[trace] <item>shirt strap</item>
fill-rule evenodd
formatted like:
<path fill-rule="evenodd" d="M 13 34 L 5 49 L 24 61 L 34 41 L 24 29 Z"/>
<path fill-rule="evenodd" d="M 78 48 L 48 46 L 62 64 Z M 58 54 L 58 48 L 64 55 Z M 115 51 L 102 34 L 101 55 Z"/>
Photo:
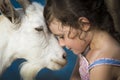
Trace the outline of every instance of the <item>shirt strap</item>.
<path fill-rule="evenodd" d="M 108 65 L 120 66 L 120 60 L 108 58 L 103 58 L 99 59 L 95 61 L 91 64 L 90 64 L 88 68 L 89 70 L 96 66 L 101 65 L 107 64 Z"/>

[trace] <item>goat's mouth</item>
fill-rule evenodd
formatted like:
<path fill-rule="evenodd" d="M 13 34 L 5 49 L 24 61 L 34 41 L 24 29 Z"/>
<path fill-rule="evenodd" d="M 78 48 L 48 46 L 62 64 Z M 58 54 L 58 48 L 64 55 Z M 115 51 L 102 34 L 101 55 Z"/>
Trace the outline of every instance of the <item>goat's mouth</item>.
<path fill-rule="evenodd" d="M 55 61 L 57 62 L 53 62 L 61 66 L 62 67 L 64 67 L 66 63 L 67 62 L 62 63 L 64 62 L 59 62 Z"/>

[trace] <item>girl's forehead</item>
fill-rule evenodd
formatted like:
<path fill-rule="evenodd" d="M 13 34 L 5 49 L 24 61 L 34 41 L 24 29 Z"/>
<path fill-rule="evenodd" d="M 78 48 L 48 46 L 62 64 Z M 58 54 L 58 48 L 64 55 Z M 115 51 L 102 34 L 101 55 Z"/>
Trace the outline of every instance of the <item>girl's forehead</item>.
<path fill-rule="evenodd" d="M 71 27 L 62 25 L 62 23 L 56 19 L 53 19 L 50 24 L 49 27 L 52 31 L 52 29 L 58 30 L 63 32 L 67 30 L 69 30 L 69 28 Z"/>
<path fill-rule="evenodd" d="M 53 34 L 65 34 L 70 32 L 75 33 L 77 32 L 77 30 L 72 28 L 71 27 L 66 25 L 62 25 L 62 23 L 56 19 L 53 19 L 50 24 L 49 27 L 49 28 Z"/>
<path fill-rule="evenodd" d="M 61 25 L 61 22 L 56 19 L 53 19 L 50 24 L 55 25 Z"/>

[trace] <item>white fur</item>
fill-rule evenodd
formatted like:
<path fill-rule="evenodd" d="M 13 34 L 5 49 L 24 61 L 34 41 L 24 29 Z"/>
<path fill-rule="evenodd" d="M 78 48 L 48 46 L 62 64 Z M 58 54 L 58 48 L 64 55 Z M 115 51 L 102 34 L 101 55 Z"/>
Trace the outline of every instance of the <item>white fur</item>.
<path fill-rule="evenodd" d="M 65 51 L 60 47 L 57 41 L 54 36 L 50 33 L 49 33 L 44 21 L 43 12 L 43 7 L 39 4 L 34 2 L 27 8 L 25 14 L 24 14 L 21 9 L 20 12 L 22 19 L 20 23 L 21 24 L 14 24 L 9 21 L 4 15 L 0 15 L 0 74 L 8 67 L 9 67 L 14 60 L 18 58 L 23 58 L 27 60 L 27 61 L 21 64 L 21 68 L 20 71 L 21 75 L 24 80 L 33 80 L 33 79 L 40 70 L 45 67 L 50 69 L 55 70 L 62 68 L 66 63 L 66 59 L 62 56 L 65 55 Z M 44 30 L 39 32 L 35 30 L 35 28 L 44 28 L 42 29 Z"/>

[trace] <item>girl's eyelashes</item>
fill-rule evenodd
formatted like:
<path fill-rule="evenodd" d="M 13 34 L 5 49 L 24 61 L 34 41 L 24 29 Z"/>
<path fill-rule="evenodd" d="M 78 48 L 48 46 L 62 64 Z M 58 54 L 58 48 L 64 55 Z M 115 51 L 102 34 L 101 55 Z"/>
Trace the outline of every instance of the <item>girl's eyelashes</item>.
<path fill-rule="evenodd" d="M 64 35 L 56 35 L 54 36 L 58 39 L 64 39 Z"/>
<path fill-rule="evenodd" d="M 58 37 L 61 39 L 64 39 L 64 35 Z"/>

